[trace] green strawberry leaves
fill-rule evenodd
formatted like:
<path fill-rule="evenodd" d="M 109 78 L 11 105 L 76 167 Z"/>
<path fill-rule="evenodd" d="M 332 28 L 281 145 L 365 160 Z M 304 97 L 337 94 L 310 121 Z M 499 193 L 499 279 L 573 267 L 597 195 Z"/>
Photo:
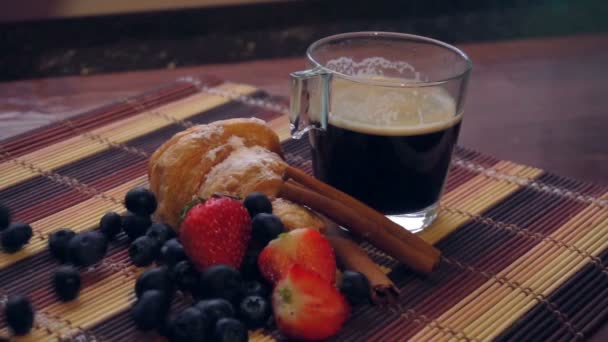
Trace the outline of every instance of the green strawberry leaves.
<path fill-rule="evenodd" d="M 204 203 L 207 199 L 200 197 L 195 197 L 183 207 L 180 213 L 180 219 L 182 222 L 185 218 L 190 209 L 192 209 L 192 208 L 200 203 Z"/>
<path fill-rule="evenodd" d="M 183 221 L 187 215 L 187 214 L 191 208 L 192 210 L 192 208 L 200 203 L 204 203 L 208 198 L 199 197 L 195 197 L 183 207 L 180 213 L 180 221 Z M 242 200 L 240 197 L 222 193 L 215 193 L 210 197 L 212 198 L 227 197 L 237 200 Z"/>

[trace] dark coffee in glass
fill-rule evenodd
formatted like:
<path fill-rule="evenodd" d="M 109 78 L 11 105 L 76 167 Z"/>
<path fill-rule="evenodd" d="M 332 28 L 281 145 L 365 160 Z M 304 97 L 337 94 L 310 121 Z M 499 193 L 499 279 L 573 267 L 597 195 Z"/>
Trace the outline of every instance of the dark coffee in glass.
<path fill-rule="evenodd" d="M 294 81 L 292 91 L 292 120 L 294 136 L 298 137 L 307 132 L 311 144 L 314 174 L 319 179 L 359 199 L 409 230 L 418 231 L 429 225 L 435 218 L 462 120 L 462 104 L 470 63 L 462 52 L 446 44 L 422 37 L 390 33 L 369 33 L 363 32 L 328 37 L 312 45 L 307 53 L 312 69 L 292 74 Z"/>
<path fill-rule="evenodd" d="M 453 150 L 460 128 L 460 121 L 450 126 L 429 132 L 422 131 L 412 135 L 384 135 L 380 132 L 361 132 L 329 124 L 325 132 L 316 131 L 312 133 L 315 146 L 312 150 L 314 173 L 316 177 L 357 198 L 379 211 L 389 215 L 420 211 L 437 203 L 441 194 Z"/>

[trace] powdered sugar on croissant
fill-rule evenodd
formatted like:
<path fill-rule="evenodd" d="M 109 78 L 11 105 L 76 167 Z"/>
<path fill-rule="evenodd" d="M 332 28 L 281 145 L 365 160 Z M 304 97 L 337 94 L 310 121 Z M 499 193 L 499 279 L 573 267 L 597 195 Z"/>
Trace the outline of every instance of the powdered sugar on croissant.
<path fill-rule="evenodd" d="M 232 152 L 225 160 L 218 164 L 209 172 L 198 193 L 199 197 L 206 198 L 215 193 L 223 193 L 243 198 L 252 192 L 258 191 L 264 193 L 270 197 L 275 197 L 283 181 L 283 177 L 287 166 L 280 156 L 275 153 L 259 146 L 243 147 Z"/>

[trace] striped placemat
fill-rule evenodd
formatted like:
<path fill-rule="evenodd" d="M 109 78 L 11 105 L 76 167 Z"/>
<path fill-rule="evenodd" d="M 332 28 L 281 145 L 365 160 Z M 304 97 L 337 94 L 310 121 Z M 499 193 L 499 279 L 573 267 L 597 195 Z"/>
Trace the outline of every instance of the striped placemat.
<path fill-rule="evenodd" d="M 451 169 L 439 217 L 435 224 L 420 235 L 444 251 L 439 267 L 430 277 L 417 276 L 371 246 L 364 246 L 375 261 L 383 266 L 402 292 L 399 303 L 391 307 L 368 306 L 356 308 L 344 329 L 335 339 L 344 341 L 463 340 L 569 340 L 585 338 L 608 317 L 608 188 L 557 176 L 539 169 L 501 160 L 458 147 Z M 216 78 L 183 78 L 135 98 L 125 99 L 98 109 L 0 142 L 0 202 L 10 204 L 16 220 L 31 222 L 35 235 L 23 251 L 13 254 L 0 253 L 0 296 L 27 294 L 37 310 L 35 330 L 22 341 L 54 341 L 60 339 L 109 341 L 154 340 L 155 334 L 137 332 L 129 316 L 135 278 L 144 270 L 131 265 L 126 250 L 128 245 L 124 236 L 112 243 L 107 256 L 101 264 L 83 273 L 83 289 L 78 300 L 67 304 L 57 302 L 50 288 L 50 276 L 57 266 L 46 250 L 48 234 L 65 226 L 80 231 L 94 229 L 105 211 L 124 211 L 121 201 L 127 189 L 137 185 L 146 185 L 147 157 L 167 138 L 189 126 L 232 117 L 257 117 L 268 121 L 281 137 L 288 162 L 310 171 L 310 157 L 306 140 L 290 141 L 285 102 L 251 86 L 220 81 Z M 279 332 L 258 330 L 249 336 L 255 341 L 281 340 Z M 174 304 L 178 308 L 188 305 L 187 299 L 178 297 Z M 6 333 L 6 323 L 2 317 L 0 328 Z"/>

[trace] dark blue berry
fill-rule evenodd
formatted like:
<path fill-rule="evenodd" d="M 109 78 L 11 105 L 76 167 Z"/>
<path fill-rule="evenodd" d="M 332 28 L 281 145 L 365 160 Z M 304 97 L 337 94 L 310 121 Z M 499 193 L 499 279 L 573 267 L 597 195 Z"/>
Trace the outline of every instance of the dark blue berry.
<path fill-rule="evenodd" d="M 272 205 L 270 201 L 266 195 L 260 192 L 253 192 L 246 197 L 243 202 L 244 205 L 247 209 L 249 213 L 252 218 L 256 216 L 257 214 L 262 213 L 272 213 Z"/>
<path fill-rule="evenodd" d="M 207 324 L 204 316 L 199 310 L 194 307 L 190 307 L 177 314 L 174 319 L 170 322 L 168 336 L 170 342 L 179 342 L 202 341 L 205 339 L 206 328 Z"/>
<path fill-rule="evenodd" d="M 174 231 L 168 224 L 160 223 L 154 223 L 147 229 L 146 236 L 156 239 L 161 247 L 167 240 L 177 237 Z"/>
<path fill-rule="evenodd" d="M 211 299 L 207 300 L 203 300 L 198 302 L 195 306 L 205 317 L 210 327 L 213 327 L 218 320 L 222 318 L 226 318 L 235 317 L 235 311 L 231 303 L 224 299 Z"/>
<path fill-rule="evenodd" d="M 227 265 L 215 265 L 204 270 L 201 275 L 201 281 L 204 293 L 207 297 L 214 298 L 222 298 L 232 302 L 238 299 L 240 294 L 241 276 L 237 270 Z"/>
<path fill-rule="evenodd" d="M 159 260 L 160 262 L 169 266 L 173 266 L 179 262 L 187 259 L 184 249 L 181 243 L 177 239 L 173 238 L 164 243 L 161 248 L 160 253 Z"/>
<path fill-rule="evenodd" d="M 0 205 L 0 231 L 5 229 L 10 225 L 11 219 L 11 212 L 9 208 L 1 204 Z"/>
<path fill-rule="evenodd" d="M 102 260 L 107 251 L 107 240 L 104 235 L 97 231 L 87 232 L 79 233 L 70 240 L 68 246 L 68 260 L 74 265 L 82 267 L 87 267 L 95 264 Z"/>
<path fill-rule="evenodd" d="M 132 242 L 128 250 L 129 255 L 131 260 L 135 266 L 142 267 L 152 264 L 158 255 L 160 250 L 160 247 L 157 241 L 153 238 L 146 236 L 140 236 Z"/>
<path fill-rule="evenodd" d="M 155 267 L 147 270 L 140 275 L 136 281 L 135 288 L 136 296 L 139 297 L 147 290 L 158 290 L 166 294 L 169 299 L 173 297 L 174 287 L 169 270 L 165 267 Z"/>
<path fill-rule="evenodd" d="M 9 225 L 9 227 L 2 231 L 0 238 L 0 243 L 4 251 L 8 253 L 12 253 L 16 252 L 21 249 L 24 245 L 28 243 L 31 238 L 33 234 L 31 226 L 29 224 L 18 222 L 16 222 Z"/>
<path fill-rule="evenodd" d="M 266 297 L 270 294 L 270 288 L 264 283 L 260 281 L 254 280 L 244 281 L 241 285 L 241 297 L 253 296 L 257 296 Z"/>
<path fill-rule="evenodd" d="M 169 311 L 170 303 L 165 293 L 157 290 L 146 290 L 138 299 L 135 303 L 132 309 L 132 316 L 137 328 L 145 331 L 154 329 L 162 326 L 166 318 Z"/>
<path fill-rule="evenodd" d="M 6 322 L 9 327 L 14 333 L 16 335 L 24 335 L 30 332 L 34 321 L 34 310 L 28 298 L 21 295 L 17 295 L 8 298 L 4 311 Z"/>
<path fill-rule="evenodd" d="M 361 273 L 353 271 L 347 270 L 342 273 L 340 285 L 339 287 L 341 292 L 343 293 L 350 303 L 354 305 L 361 304 L 366 304 L 370 302 L 370 297 L 371 291 L 369 282 L 366 276 Z"/>
<path fill-rule="evenodd" d="M 108 240 L 114 239 L 117 234 L 121 232 L 122 226 L 122 218 L 118 213 L 114 212 L 108 212 L 102 216 L 100 220 L 100 231 L 105 235 Z"/>
<path fill-rule="evenodd" d="M 122 223 L 125 233 L 131 241 L 145 234 L 147 230 L 152 224 L 151 220 L 149 216 L 140 216 L 132 213 L 128 213 L 122 217 Z"/>
<path fill-rule="evenodd" d="M 200 280 L 200 274 L 188 260 L 184 260 L 179 262 L 174 266 L 173 270 L 173 274 L 177 287 L 182 291 L 190 293 L 195 296 L 198 296 L 201 289 Z"/>
<path fill-rule="evenodd" d="M 75 267 L 69 265 L 65 265 L 58 268 L 55 272 L 52 280 L 53 288 L 58 298 L 62 301 L 70 301 L 78 297 L 81 285 L 81 280 L 80 275 L 78 271 Z"/>
<path fill-rule="evenodd" d="M 243 299 L 240 304 L 238 310 L 238 316 L 245 324 L 249 329 L 253 329 L 261 327 L 267 322 L 267 320 L 271 313 L 271 306 L 265 298 L 255 295 L 257 296 L 248 296 Z"/>
<path fill-rule="evenodd" d="M 244 324 L 237 320 L 233 318 L 223 318 L 217 321 L 215 326 L 214 337 L 214 341 L 219 342 L 248 342 L 248 333 L 247 329 Z"/>
<path fill-rule="evenodd" d="M 241 264 L 240 269 L 241 274 L 244 279 L 253 280 L 262 279 L 258 266 L 258 258 L 262 248 L 258 248 L 250 246 L 247 250 L 245 254 Z"/>
<path fill-rule="evenodd" d="M 276 238 L 280 234 L 284 232 L 284 227 L 280 219 L 276 216 L 272 214 L 264 213 L 260 213 L 255 216 L 252 221 L 252 238 L 257 241 L 263 245 L 265 245 L 272 240 Z"/>
<path fill-rule="evenodd" d="M 63 228 L 52 233 L 49 238 L 48 243 L 50 254 L 55 258 L 62 263 L 68 262 L 68 248 L 70 240 L 77 235 L 73 230 L 67 228 Z"/>
<path fill-rule="evenodd" d="M 155 195 L 149 190 L 145 188 L 141 187 L 137 187 L 128 191 L 125 196 L 125 206 L 130 212 L 135 213 L 141 216 L 149 216 L 156 210 L 157 206 L 157 201 Z"/>

